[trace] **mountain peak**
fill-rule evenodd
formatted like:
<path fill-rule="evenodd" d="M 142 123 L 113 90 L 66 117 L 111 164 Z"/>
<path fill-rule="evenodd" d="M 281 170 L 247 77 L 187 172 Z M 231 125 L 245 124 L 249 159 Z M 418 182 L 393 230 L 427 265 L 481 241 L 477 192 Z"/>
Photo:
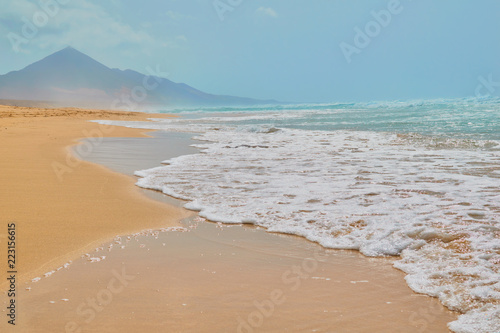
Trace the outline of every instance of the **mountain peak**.
<path fill-rule="evenodd" d="M 98 62 L 89 56 L 81 52 L 70 46 L 66 47 L 44 58 L 39 61 L 32 64 L 25 68 L 29 70 L 38 70 L 45 71 L 49 69 L 52 70 L 55 68 L 59 68 L 61 70 L 67 70 L 75 68 L 87 68 L 91 67 L 93 68 L 97 68 L 101 70 L 108 70 L 110 69 Z"/>
<path fill-rule="evenodd" d="M 64 48 L 59 51 L 55 52 L 56 53 L 62 52 L 65 53 L 73 53 L 84 54 L 84 53 L 76 49 L 71 46 L 68 46 Z"/>
<path fill-rule="evenodd" d="M 57 51 L 53 53 L 66 52 L 74 52 L 83 53 L 79 51 L 71 46 L 68 46 L 64 48 L 58 51 Z"/>
<path fill-rule="evenodd" d="M 219 96 L 205 93 L 184 84 L 177 84 L 165 78 L 160 80 L 131 70 L 125 70 L 111 69 L 72 47 L 68 46 L 18 71 L 11 72 L 0 76 L 0 98 L 5 99 L 30 100 L 48 101 L 73 106 L 83 106 L 92 105 L 101 108 L 121 108 L 125 107 L 137 109 L 133 106 L 140 102 L 149 107 L 154 106 L 164 108 L 165 106 L 232 105 L 267 104 L 270 102 L 230 96 Z M 144 98 L 137 98 L 131 102 L 127 102 L 134 98 L 134 94 L 141 89 L 147 92 Z"/>
<path fill-rule="evenodd" d="M 70 46 L 68 46 L 50 55 L 43 59 L 42 60 L 56 56 L 60 56 L 68 58 L 71 57 L 83 57 L 88 58 L 93 60 L 92 58 L 80 51 Z"/>

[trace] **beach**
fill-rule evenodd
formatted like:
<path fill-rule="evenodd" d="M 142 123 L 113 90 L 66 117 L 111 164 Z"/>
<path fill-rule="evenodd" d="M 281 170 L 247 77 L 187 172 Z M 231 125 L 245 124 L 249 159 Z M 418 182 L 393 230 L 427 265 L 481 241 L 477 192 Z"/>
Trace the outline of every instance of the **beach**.
<path fill-rule="evenodd" d="M 103 136 L 115 136 L 143 137 L 145 131 L 115 127 L 106 127 L 86 121 L 94 119 L 126 119 L 145 120 L 148 114 L 70 109 L 45 109 L 2 106 L 0 110 L 0 140 L 1 168 L 0 179 L 4 189 L 0 195 L 0 208 L 5 228 L 0 231 L 2 245 L 7 239 L 7 223 L 16 223 L 18 236 L 17 248 L 20 265 L 18 277 L 21 282 L 57 268 L 115 235 L 137 232 L 146 228 L 177 224 L 178 219 L 187 215 L 185 211 L 146 199 L 134 185 L 134 178 L 111 172 L 101 166 L 79 160 L 73 156 L 68 147 L 77 144 L 80 139 L 93 136 L 95 146 Z M 1 271 L 6 271 L 6 251 L 2 251 Z M 82 154 L 86 154 L 84 149 L 93 150 L 92 146 L 83 147 Z M 7 285 L 2 279 L 2 289 Z"/>
<path fill-rule="evenodd" d="M 242 223 L 260 226 L 271 232 L 298 235 L 327 248 L 356 250 L 369 257 L 395 257 L 394 267 L 406 273 L 405 281 L 413 291 L 438 298 L 443 305 L 462 314 L 448 326 L 453 332 L 497 332 L 500 328 L 499 240 L 498 171 L 500 136 L 496 99 L 480 102 L 464 98 L 399 102 L 337 103 L 225 108 L 176 111 L 180 117 L 147 122 L 101 121 L 102 124 L 161 130 L 174 133 L 192 133 L 201 153 L 169 158 L 159 166 L 134 172 L 139 179 L 136 185 L 187 201 L 184 207 L 197 211 L 200 216 L 209 220 L 229 224 Z"/>
<path fill-rule="evenodd" d="M 165 116 L 133 113 L 65 109 L 53 110 L 1 107 L 2 184 L 9 191 L 2 191 L 1 206 L 5 223 L 1 241 L 5 245 L 7 223 L 16 222 L 18 263 L 18 330 L 25 332 L 135 332 L 141 329 L 153 332 L 277 332 L 285 331 L 346 332 L 388 331 L 393 332 L 449 332 L 445 324 L 456 319 L 458 315 L 443 307 L 437 299 L 414 293 L 404 282 L 404 273 L 393 268 L 394 258 L 367 258 L 355 251 L 327 250 L 300 237 L 266 232 L 263 228 L 239 225 L 231 226 L 209 222 L 180 207 L 182 203 L 155 192 L 134 187 L 133 170 L 154 167 L 158 160 L 144 158 L 147 133 L 143 130 L 101 125 L 87 120 L 119 120 L 142 121 Z M 174 140 L 172 156 L 177 156 L 190 139 L 155 135 L 159 148 Z M 2 272 L 6 271 L 6 259 L 2 257 Z M 72 158 L 79 156 L 94 162 L 86 162 Z M 158 148 L 150 148 L 151 156 L 158 153 Z M 161 158 L 171 158 L 164 150 Z M 185 154 L 194 152 L 185 146 Z M 2 305 L 8 301 L 3 293 Z M 114 138 L 101 140 L 100 136 Z"/>

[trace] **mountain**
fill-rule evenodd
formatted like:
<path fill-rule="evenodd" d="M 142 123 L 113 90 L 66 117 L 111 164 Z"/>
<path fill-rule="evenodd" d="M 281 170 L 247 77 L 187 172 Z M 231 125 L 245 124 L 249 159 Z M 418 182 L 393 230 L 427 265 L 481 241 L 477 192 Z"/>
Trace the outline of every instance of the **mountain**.
<path fill-rule="evenodd" d="M 0 99 L 36 101 L 46 102 L 56 106 L 92 107 L 111 109 L 153 109 L 173 107 L 206 106 L 236 106 L 266 104 L 277 104 L 275 100 L 261 100 L 230 96 L 208 94 L 182 83 L 176 83 L 164 78 L 156 76 L 148 76 L 132 70 L 111 69 L 71 47 L 68 47 L 53 54 L 18 71 L 14 71 L 0 76 Z"/>

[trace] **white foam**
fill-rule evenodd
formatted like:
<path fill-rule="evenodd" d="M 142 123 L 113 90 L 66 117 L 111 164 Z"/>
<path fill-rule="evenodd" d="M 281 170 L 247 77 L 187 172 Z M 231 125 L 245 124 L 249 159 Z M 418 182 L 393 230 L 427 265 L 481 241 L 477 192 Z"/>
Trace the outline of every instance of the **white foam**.
<path fill-rule="evenodd" d="M 270 231 L 300 235 L 329 248 L 356 249 L 368 256 L 402 255 L 395 266 L 408 274 L 406 280 L 414 291 L 438 297 L 448 308 L 465 313 L 449 327 L 457 332 L 495 332 L 499 331 L 500 277 L 499 269 L 500 259 L 500 154 L 497 141 L 451 140 L 429 138 L 424 136 L 354 131 L 307 131 L 290 129 L 256 131 L 252 128 L 198 124 L 191 128 L 187 122 L 173 121 L 152 126 L 179 131 L 199 130 L 202 154 L 181 156 L 167 161 L 168 165 L 137 172 L 139 186 L 162 191 L 169 195 L 190 201 L 185 207 L 199 212 L 200 216 L 209 220 L 227 223 L 251 223 L 265 227 Z M 480 316 L 491 319 L 479 321 Z"/>
<path fill-rule="evenodd" d="M 98 257 L 90 257 L 86 260 L 89 261 L 92 263 L 99 262 L 105 259 L 107 257 L 105 256 L 102 256 Z"/>
<path fill-rule="evenodd" d="M 44 277 L 50 277 L 53 273 L 54 275 L 55 271 L 51 271 L 46 273 L 45 272 Z"/>

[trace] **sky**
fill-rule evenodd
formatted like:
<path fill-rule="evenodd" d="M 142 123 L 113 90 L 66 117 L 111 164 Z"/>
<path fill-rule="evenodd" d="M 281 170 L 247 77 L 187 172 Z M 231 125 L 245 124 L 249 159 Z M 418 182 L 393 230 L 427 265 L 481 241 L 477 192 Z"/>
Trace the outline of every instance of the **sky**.
<path fill-rule="evenodd" d="M 450 98 L 499 93 L 500 89 L 500 0 L 358 0 L 145 0 L 141 1 L 123 0 L 0 0 L 0 74 L 20 69 L 67 46 L 73 47 L 111 68 L 130 69 L 147 74 L 147 67 L 153 68 L 172 81 L 186 83 L 205 92 L 292 102 L 342 102 Z"/>

